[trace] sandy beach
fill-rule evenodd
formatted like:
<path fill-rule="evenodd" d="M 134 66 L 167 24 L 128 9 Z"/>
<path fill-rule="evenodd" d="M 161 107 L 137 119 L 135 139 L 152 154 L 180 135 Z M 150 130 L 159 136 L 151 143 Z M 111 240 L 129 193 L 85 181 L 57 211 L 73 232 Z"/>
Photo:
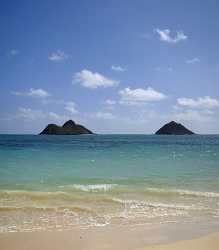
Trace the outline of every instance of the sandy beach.
<path fill-rule="evenodd" d="M 197 239 L 181 241 L 174 243 L 170 244 L 153 246 L 147 247 L 140 250 L 183 250 L 187 249 L 198 250 L 215 250 L 219 249 L 219 233 L 215 233 Z"/>
<path fill-rule="evenodd" d="M 188 249 L 197 250 L 219 250 L 219 233 L 213 233 L 202 237 L 189 240 L 178 241 L 170 244 L 152 245 L 139 248 L 135 248 L 133 245 L 129 245 L 129 241 L 124 238 L 119 235 L 115 236 L 113 239 L 108 236 L 101 235 L 90 233 L 92 234 L 85 234 L 71 231 L 69 232 L 52 232 L 16 233 L 0 234 L 0 245 L 2 250 L 61 250 L 59 249 L 66 250 L 74 249 L 81 250 L 89 250 L 104 249 L 117 250 L 121 249 L 134 250 L 182 250 Z"/>

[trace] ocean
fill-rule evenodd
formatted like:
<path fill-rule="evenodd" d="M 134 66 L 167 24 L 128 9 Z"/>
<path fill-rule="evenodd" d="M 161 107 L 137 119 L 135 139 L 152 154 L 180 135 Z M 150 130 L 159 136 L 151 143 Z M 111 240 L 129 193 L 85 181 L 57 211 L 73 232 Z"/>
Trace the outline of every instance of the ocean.
<path fill-rule="evenodd" d="M 22 135 L 0 135 L 0 232 L 22 232 L 48 230 L 67 230 L 76 227 L 84 228 L 97 227 L 103 227 L 107 225 L 139 225 L 160 224 L 191 221 L 206 223 L 219 220 L 219 135 L 197 135 L 175 136 L 147 135 L 82 135 L 74 136 Z"/>

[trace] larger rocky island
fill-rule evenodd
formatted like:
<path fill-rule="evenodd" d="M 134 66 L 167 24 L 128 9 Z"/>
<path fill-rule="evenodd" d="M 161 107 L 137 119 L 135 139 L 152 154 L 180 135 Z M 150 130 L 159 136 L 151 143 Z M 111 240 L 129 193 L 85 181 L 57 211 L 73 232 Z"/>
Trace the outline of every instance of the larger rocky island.
<path fill-rule="evenodd" d="M 174 122 L 176 121 L 172 121 L 166 124 L 158 130 L 155 134 L 160 135 L 190 135 L 195 133 L 185 127 L 182 124 L 178 123 Z"/>
<path fill-rule="evenodd" d="M 93 134 L 93 132 L 83 126 L 79 124 L 76 124 L 74 121 L 70 120 L 63 124 L 63 126 L 59 126 L 55 124 L 48 124 L 44 130 L 39 134 L 41 135 L 45 134 L 48 135 L 71 135 L 88 134 Z"/>

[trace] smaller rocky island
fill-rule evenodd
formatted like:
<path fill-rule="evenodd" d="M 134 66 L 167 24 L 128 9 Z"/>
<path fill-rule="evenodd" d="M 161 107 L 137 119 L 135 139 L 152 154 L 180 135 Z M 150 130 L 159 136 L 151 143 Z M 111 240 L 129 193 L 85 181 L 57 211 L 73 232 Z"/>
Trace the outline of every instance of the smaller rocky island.
<path fill-rule="evenodd" d="M 76 124 L 74 121 L 70 120 L 63 124 L 63 126 L 59 126 L 55 124 L 48 124 L 44 130 L 39 134 L 41 135 L 45 135 L 43 134 L 50 135 L 72 135 L 89 134 L 93 134 L 93 132 L 83 126 L 79 124 Z"/>
<path fill-rule="evenodd" d="M 166 124 L 158 130 L 155 134 L 160 135 L 191 135 L 195 133 L 191 131 L 185 127 L 182 124 L 178 123 L 174 122 L 176 121 L 172 121 Z"/>

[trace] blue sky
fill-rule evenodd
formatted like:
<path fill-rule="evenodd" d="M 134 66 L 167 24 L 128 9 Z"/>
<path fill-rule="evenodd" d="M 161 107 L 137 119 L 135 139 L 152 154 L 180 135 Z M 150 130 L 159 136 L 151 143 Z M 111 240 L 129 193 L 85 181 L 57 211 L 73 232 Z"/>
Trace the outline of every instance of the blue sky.
<path fill-rule="evenodd" d="M 31 1 L 8 1 L 2 0 L 0 6 L 0 133 L 39 133 L 47 123 L 54 123 L 61 124 L 69 118 L 83 124 L 97 133 L 153 133 L 162 125 L 172 119 L 182 123 L 198 133 L 219 133 L 219 52 L 218 48 L 219 40 L 219 2 L 215 0 L 205 1 L 161 1 L 156 0 L 150 1 L 124 1 L 104 0 L 94 1 L 66 1 L 47 0 Z"/>

